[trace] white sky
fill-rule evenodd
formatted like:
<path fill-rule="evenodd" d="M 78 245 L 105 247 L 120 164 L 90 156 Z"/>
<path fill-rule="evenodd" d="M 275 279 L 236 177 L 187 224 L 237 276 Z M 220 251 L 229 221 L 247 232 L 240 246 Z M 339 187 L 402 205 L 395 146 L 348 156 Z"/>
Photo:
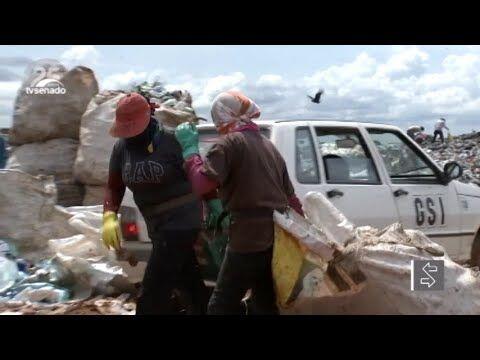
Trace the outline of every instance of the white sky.
<path fill-rule="evenodd" d="M 0 127 L 10 126 L 15 96 L 28 61 L 46 58 L 58 59 L 68 67 L 81 64 L 92 68 L 96 73 L 101 89 L 125 88 L 138 81 L 160 79 L 170 88 L 188 89 L 192 93 L 195 108 L 200 115 L 209 118 L 209 104 L 218 92 L 233 88 L 239 89 L 255 100 L 262 110 L 262 119 L 285 118 L 329 118 L 391 123 L 405 128 L 412 124 L 422 124 L 431 132 L 437 117 L 445 117 L 454 134 L 478 129 L 477 120 L 480 116 L 480 48 L 476 46 L 238 46 L 92 46 L 61 46 L 38 45 L 34 46 L 0 46 Z M 306 94 L 314 95 L 318 88 L 326 89 L 323 102 L 317 105 L 308 101 Z"/>

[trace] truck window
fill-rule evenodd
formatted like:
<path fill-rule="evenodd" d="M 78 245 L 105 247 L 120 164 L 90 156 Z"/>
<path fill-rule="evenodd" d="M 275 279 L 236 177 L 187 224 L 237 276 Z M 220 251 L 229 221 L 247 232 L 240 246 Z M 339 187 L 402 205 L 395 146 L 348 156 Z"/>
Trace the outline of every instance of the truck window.
<path fill-rule="evenodd" d="M 310 184 L 319 184 L 319 173 L 317 160 L 312 136 L 308 127 L 296 128 L 296 137 L 295 141 L 296 155 L 296 177 L 299 183 Z"/>
<path fill-rule="evenodd" d="M 406 138 L 396 131 L 377 129 L 367 129 L 370 135 L 383 159 L 386 168 L 391 179 L 392 183 L 400 183 L 437 182 L 437 171 L 433 165 L 429 162 L 425 155 L 421 154 Z"/>
<path fill-rule="evenodd" d="M 378 173 L 369 151 L 357 129 L 349 128 L 328 129 L 316 127 L 317 143 L 319 147 L 325 169 L 327 183 L 338 184 L 380 184 Z"/>
<path fill-rule="evenodd" d="M 217 131 L 213 129 L 199 129 L 199 144 L 200 156 L 204 157 L 219 135 Z M 261 127 L 260 130 L 261 134 L 270 139 L 270 129 L 267 127 Z"/>

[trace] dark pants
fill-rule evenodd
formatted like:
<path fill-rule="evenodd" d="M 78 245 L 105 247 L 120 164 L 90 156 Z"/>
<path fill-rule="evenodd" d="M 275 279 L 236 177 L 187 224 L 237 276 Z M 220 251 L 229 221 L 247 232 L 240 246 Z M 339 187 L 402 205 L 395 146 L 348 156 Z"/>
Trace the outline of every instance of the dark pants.
<path fill-rule="evenodd" d="M 436 140 L 438 134 L 440 138 L 442 143 L 444 143 L 444 135 L 442 130 L 436 130 L 434 131 L 433 142 L 437 141 Z"/>
<path fill-rule="evenodd" d="M 137 315 L 156 314 L 173 314 L 178 313 L 172 300 L 172 294 L 175 289 L 181 293 L 183 299 L 188 301 L 191 314 L 205 314 L 208 297 L 208 292 L 203 280 L 193 247 L 198 235 L 198 230 L 184 230 L 180 231 L 164 231 L 152 240 L 153 248 L 147 265 L 142 284 L 142 291 L 137 303 Z"/>
<path fill-rule="evenodd" d="M 245 307 L 242 303 L 242 300 L 248 290 L 251 289 L 251 307 L 249 304 L 249 313 L 256 314 L 277 314 L 278 312 L 276 305 L 271 266 L 273 247 L 263 252 L 247 253 L 237 253 L 228 249 L 222 264 L 215 288 L 208 304 L 208 314 L 216 315 L 231 314 L 245 314 Z"/>

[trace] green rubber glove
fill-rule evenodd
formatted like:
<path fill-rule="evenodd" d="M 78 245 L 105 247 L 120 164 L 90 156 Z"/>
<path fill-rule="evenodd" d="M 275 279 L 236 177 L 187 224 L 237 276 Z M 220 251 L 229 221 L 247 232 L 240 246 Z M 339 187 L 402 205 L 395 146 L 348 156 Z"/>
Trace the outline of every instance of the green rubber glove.
<path fill-rule="evenodd" d="M 207 229 L 216 229 L 217 222 L 220 216 L 224 210 L 220 199 L 212 199 L 207 202 L 208 210 L 208 214 L 206 222 Z M 222 219 L 221 225 L 223 229 L 228 228 L 230 221 L 229 214 Z"/>
<path fill-rule="evenodd" d="M 181 123 L 175 130 L 175 136 L 177 140 L 182 148 L 182 153 L 184 160 L 191 156 L 195 154 L 200 154 L 199 147 L 199 136 L 198 131 L 195 125 L 191 123 Z"/>

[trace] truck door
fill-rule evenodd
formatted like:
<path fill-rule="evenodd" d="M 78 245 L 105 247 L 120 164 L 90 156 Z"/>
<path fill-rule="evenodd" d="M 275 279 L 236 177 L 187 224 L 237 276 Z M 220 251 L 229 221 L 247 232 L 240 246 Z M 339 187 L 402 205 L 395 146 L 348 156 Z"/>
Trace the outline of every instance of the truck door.
<path fill-rule="evenodd" d="M 313 128 L 313 134 L 297 128 L 297 180 L 310 180 L 310 189 L 314 191 L 320 191 L 357 226 L 368 225 L 381 228 L 396 221 L 398 217 L 390 187 L 381 180 L 368 148 L 358 129 L 353 127 L 324 127 L 318 126 Z M 313 156 L 308 156 L 310 148 L 314 149 Z M 316 182 L 320 184 L 314 189 L 311 184 Z M 301 153 L 299 147 L 303 147 L 303 162 Z M 303 184 L 303 189 L 308 185 Z M 314 143 L 309 145 L 309 141 Z"/>
<path fill-rule="evenodd" d="M 368 132 L 383 160 L 390 179 L 392 191 L 402 224 L 407 228 L 420 229 L 432 239 L 442 245 L 453 259 L 460 255 L 460 242 L 457 237 L 460 233 L 460 207 L 453 181 L 446 185 L 441 182 L 441 172 L 415 144 L 399 131 L 374 128 L 368 128 Z"/>

